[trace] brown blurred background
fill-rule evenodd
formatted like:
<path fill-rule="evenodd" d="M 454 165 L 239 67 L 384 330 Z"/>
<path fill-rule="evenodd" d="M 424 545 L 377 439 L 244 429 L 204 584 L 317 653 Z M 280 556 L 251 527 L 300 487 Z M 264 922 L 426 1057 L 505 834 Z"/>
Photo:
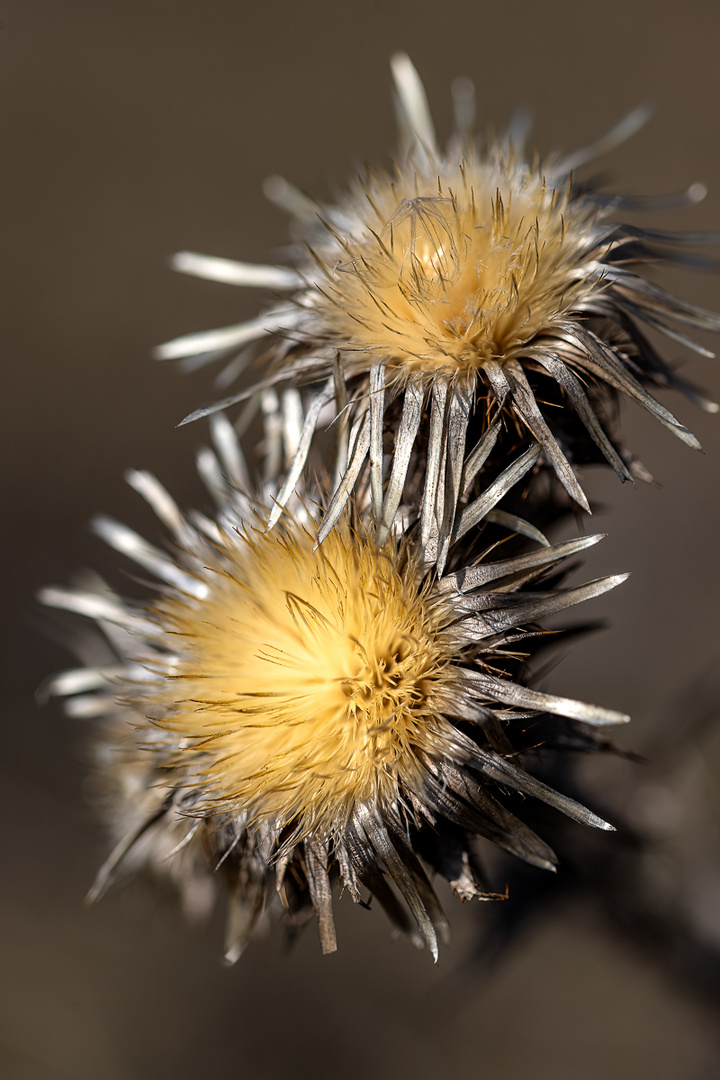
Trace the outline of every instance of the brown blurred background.
<path fill-rule="evenodd" d="M 598 135 L 638 102 L 651 101 L 657 110 L 648 127 L 607 161 L 610 188 L 656 194 L 707 181 L 711 194 L 700 207 L 648 219 L 662 228 L 720 228 L 720 5 L 705 0 L 513 3 L 366 0 L 362 3 L 219 0 L 17 0 L 0 4 L 5 415 L 2 425 L 6 693 L 2 758 L 3 858 L 0 1072 L 10 1080 L 135 1080 L 194 1077 L 438 1077 L 445 1076 L 665 1080 L 717 1076 L 716 1015 L 628 941 L 611 934 L 591 903 L 558 908 L 534 928 L 490 979 L 458 971 L 486 909 L 446 899 L 455 937 L 438 968 L 404 941 L 391 941 L 384 917 L 338 902 L 341 952 L 323 960 L 312 927 L 288 956 L 279 937 L 254 945 L 235 970 L 221 966 L 221 929 L 186 930 L 178 913 L 138 885 L 114 892 L 92 911 L 81 901 L 107 849 L 85 793 L 86 726 L 33 703 L 43 677 L 73 663 L 52 634 L 61 626 L 32 601 L 35 590 L 91 565 L 122 584 L 122 562 L 86 532 L 86 519 L 101 509 L 158 538 L 150 513 L 122 481 L 128 465 L 152 469 L 185 506 L 202 498 L 191 459 L 206 437 L 203 425 L 174 429 L 184 414 L 213 396 L 208 371 L 188 378 L 149 359 L 152 345 L 181 333 L 238 321 L 256 312 L 259 296 L 174 275 L 165 261 L 178 248 L 265 262 L 285 240 L 285 221 L 260 194 L 263 177 L 276 172 L 315 194 L 330 196 L 357 163 L 387 158 L 394 145 L 388 57 L 407 49 L 425 81 L 441 135 L 449 130 L 449 82 L 460 73 L 476 80 L 481 121 L 503 126 L 518 104 L 536 110 L 535 142 L 541 150 L 571 149 Z M 629 441 L 663 487 L 623 487 L 611 476 L 587 477 L 609 539 L 587 557 L 587 576 L 632 569 L 634 578 L 587 613 L 611 619 L 611 630 L 573 644 L 548 686 L 631 712 L 635 721 L 621 741 L 653 758 L 654 743 L 686 724 L 690 692 L 702 679 L 712 705 L 717 657 L 720 420 L 668 399 L 705 445 L 706 456 L 695 455 L 629 405 L 623 425 Z M 584 771 L 601 794 L 628 808 L 661 836 L 661 863 L 710 935 L 718 935 L 719 734 L 712 729 L 679 744 L 676 772 L 617 761 L 590 762 Z M 698 303 L 720 307 L 718 278 L 675 273 L 662 280 Z M 715 363 L 666 347 L 717 398 L 720 379 Z"/>

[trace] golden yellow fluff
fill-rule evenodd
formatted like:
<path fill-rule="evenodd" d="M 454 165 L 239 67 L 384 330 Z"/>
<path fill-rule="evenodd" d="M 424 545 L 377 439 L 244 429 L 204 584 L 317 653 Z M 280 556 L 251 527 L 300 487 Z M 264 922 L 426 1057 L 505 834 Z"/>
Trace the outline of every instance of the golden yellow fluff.
<path fill-rule="evenodd" d="M 429 598 L 427 585 L 407 565 L 407 554 L 393 542 L 380 551 L 365 533 L 343 523 L 315 550 L 315 536 L 300 527 L 284 532 L 237 531 L 216 564 L 203 568 L 207 593 L 201 600 L 177 591 L 157 605 L 155 616 L 169 634 L 176 650 L 171 683 L 158 685 L 157 700 L 148 702 L 147 686 L 138 691 L 144 708 L 181 742 L 180 761 L 201 790 L 196 810 L 244 808 L 254 820 L 272 820 L 278 829 L 293 823 L 302 836 L 312 829 L 331 835 L 343 830 L 358 802 L 393 804 L 402 785 L 417 786 L 421 770 L 417 754 L 438 752 L 447 723 L 432 706 L 433 691 L 452 682 L 443 626 L 450 616 L 448 606 Z"/>
<path fill-rule="evenodd" d="M 539 170 L 514 160 L 512 148 L 492 147 L 488 160 L 481 161 L 473 151 L 462 163 L 444 163 L 439 175 L 369 176 L 351 199 L 353 217 L 362 206 L 367 226 L 337 239 L 345 258 L 333 268 L 323 263 L 328 279 L 322 283 L 322 298 L 312 304 L 315 311 L 323 310 L 328 329 L 344 344 L 347 371 L 367 370 L 369 356 L 381 356 L 388 367 L 388 380 L 420 372 L 433 379 L 439 371 L 457 375 L 476 373 L 490 361 L 507 362 L 540 333 L 552 331 L 585 297 L 598 289 L 597 272 L 586 256 L 602 214 L 596 205 L 571 195 L 569 182 L 554 188 Z M 354 363 L 352 352 L 362 353 Z"/>

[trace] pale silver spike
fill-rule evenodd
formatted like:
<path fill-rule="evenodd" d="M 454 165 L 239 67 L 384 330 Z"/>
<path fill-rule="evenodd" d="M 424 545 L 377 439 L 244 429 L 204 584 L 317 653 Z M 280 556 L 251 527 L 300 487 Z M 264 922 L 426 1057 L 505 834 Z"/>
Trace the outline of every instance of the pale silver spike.
<path fill-rule="evenodd" d="M 565 391 L 588 432 L 609 463 L 623 482 L 628 480 L 632 483 L 632 475 L 603 430 L 587 397 L 580 381 L 571 369 L 555 354 L 538 349 L 535 358 Z"/>
<path fill-rule="evenodd" d="M 167 582 L 183 592 L 198 598 L 202 598 L 207 595 L 207 587 L 192 576 L 181 569 L 169 556 L 146 541 L 132 529 L 104 515 L 97 515 L 91 522 L 92 530 L 111 547 L 151 572 L 161 580 Z"/>
<path fill-rule="evenodd" d="M 127 670 L 125 666 L 114 665 L 114 666 L 75 669 L 64 672 L 50 679 L 43 687 L 43 695 L 66 697 L 106 687 L 109 683 L 125 674 Z"/>
<path fill-rule="evenodd" d="M 232 966 L 239 960 L 247 945 L 260 916 L 264 901 L 264 891 L 259 882 L 252 880 L 244 883 L 244 889 L 236 885 L 229 892 L 226 917 L 225 946 L 224 960 L 228 966 Z"/>
<path fill-rule="evenodd" d="M 408 56 L 403 52 L 397 52 L 391 59 L 391 69 L 396 92 L 397 116 L 399 126 L 404 140 L 411 145 L 417 143 L 436 158 L 439 154 L 434 127 L 428 101 L 420 76 Z"/>
<path fill-rule="evenodd" d="M 463 492 L 467 492 L 475 477 L 487 460 L 494 447 L 500 432 L 501 425 L 500 421 L 496 421 L 487 429 L 466 460 L 463 472 L 462 487 Z"/>
<path fill-rule="evenodd" d="M 454 539 L 459 539 L 470 529 L 479 523 L 504 495 L 534 466 L 541 452 L 541 446 L 536 442 L 520 457 L 507 468 L 492 482 L 481 496 L 463 510 L 457 521 Z"/>
<path fill-rule="evenodd" d="M 369 452 L 373 515 L 377 523 L 380 519 L 382 500 L 383 433 L 385 386 L 385 363 L 377 363 L 372 365 L 370 372 L 369 399 L 370 413 L 370 445 Z"/>
<path fill-rule="evenodd" d="M 629 577 L 628 573 L 599 579 L 572 589 L 540 593 L 515 594 L 507 596 L 508 607 L 504 610 L 490 610 L 486 607 L 487 614 L 475 617 L 462 626 L 471 640 L 478 634 L 482 636 L 492 636 L 510 629 L 533 623 L 584 601 L 596 598 L 623 583 Z"/>
<path fill-rule="evenodd" d="M 170 260 L 171 268 L 179 272 L 215 282 L 232 284 L 237 286 L 287 290 L 298 288 L 303 285 L 303 279 L 296 271 L 285 267 L 265 265 L 258 265 L 185 251 L 173 255 Z"/>
<path fill-rule="evenodd" d="M 421 420 L 424 397 L 424 389 L 419 383 L 410 382 L 405 389 L 402 414 L 396 437 L 394 458 L 390 478 L 387 486 L 380 524 L 377 530 L 377 544 L 382 546 L 390 533 L 401 499 L 411 453 L 413 448 Z"/>
<path fill-rule="evenodd" d="M 129 485 L 146 500 L 162 523 L 172 532 L 176 539 L 185 545 L 194 535 L 194 531 L 184 517 L 173 498 L 153 475 L 145 471 L 131 469 L 126 472 L 125 478 Z"/>
<path fill-rule="evenodd" d="M 590 536 L 579 538 L 523 555 L 497 562 L 490 562 L 467 568 L 442 578 L 438 585 L 443 589 L 456 589 L 461 592 L 467 592 L 491 582 L 526 570 L 537 569 L 555 564 L 596 544 L 605 538 L 606 534 L 595 534 Z"/>
<path fill-rule="evenodd" d="M 279 473 L 282 466 L 283 452 L 283 423 L 281 414 L 279 397 L 273 388 L 267 387 L 261 392 L 261 407 L 264 418 L 264 447 L 265 453 L 263 465 L 263 472 L 265 483 L 270 486 Z"/>
<path fill-rule="evenodd" d="M 447 412 L 447 440 L 445 497 L 441 520 L 440 537 L 437 560 L 438 574 L 442 576 L 452 540 L 459 495 L 460 497 L 468 425 L 469 421 L 471 401 L 470 397 L 461 390 L 451 391 Z"/>
<path fill-rule="evenodd" d="M 130 612 L 120 603 L 96 594 L 55 587 L 42 589 L 39 595 L 40 602 L 48 606 L 62 609 L 79 614 L 98 621 L 107 621 L 142 636 L 153 637 L 163 636 L 163 631 L 153 622 Z"/>
<path fill-rule="evenodd" d="M 651 196 L 608 196 L 602 198 L 602 202 L 609 207 L 615 209 L 634 212 L 682 209 L 701 202 L 707 197 L 708 189 L 703 182 L 694 182 L 685 190 L 665 195 Z"/>
<path fill-rule="evenodd" d="M 336 446 L 335 465 L 332 490 L 335 490 L 340 483 L 347 467 L 349 451 L 350 411 L 346 384 L 343 371 L 341 356 L 339 352 L 334 356 L 333 367 L 333 381 L 335 401 L 335 415 L 332 426 L 334 427 Z"/>
<path fill-rule="evenodd" d="M 215 521 L 198 511 L 192 510 L 190 516 L 197 533 L 205 535 L 211 542 L 219 545 L 223 543 L 223 535 L 219 527 Z"/>
<path fill-rule="evenodd" d="M 612 349 L 608 348 L 597 336 L 579 324 L 565 326 L 565 336 L 580 350 L 576 363 L 635 400 L 653 415 L 679 438 L 694 449 L 701 450 L 700 442 L 671 413 L 646 391 L 642 385 L 621 362 Z M 667 332 L 666 328 L 660 327 L 663 332 Z"/>
<path fill-rule="evenodd" d="M 133 847 L 152 826 L 166 814 L 167 808 L 164 803 L 159 809 L 147 817 L 120 840 L 98 871 L 92 887 L 86 897 L 86 903 L 93 904 L 103 895 L 111 881 L 115 871 Z"/>
<path fill-rule="evenodd" d="M 505 373 L 503 365 L 493 360 L 487 360 L 484 366 L 484 371 L 491 385 L 497 401 L 498 410 L 501 410 L 504 405 L 506 399 L 511 392 L 511 388 Z"/>
<path fill-rule="evenodd" d="M 534 124 L 534 114 L 532 109 L 526 106 L 520 106 L 512 115 L 505 137 L 505 141 L 511 151 L 519 155 L 523 153 L 526 141 Z"/>
<path fill-rule="evenodd" d="M 681 344 L 690 350 L 708 359 L 715 359 L 717 354 L 676 329 L 670 327 L 660 318 L 653 314 L 658 310 L 644 306 L 629 299 L 626 292 L 619 293 L 615 291 L 615 296 L 618 300 L 620 306 L 633 316 L 650 326 L 661 334 Z M 660 312 L 670 318 L 670 312 Z"/>
<path fill-rule="evenodd" d="M 186 848 L 202 827 L 204 823 L 201 819 L 196 819 L 188 829 L 184 837 L 163 857 L 162 862 L 168 862 L 171 860 Z"/>
<path fill-rule="evenodd" d="M 590 515 L 591 510 L 586 496 L 569 462 L 549 428 L 541 412 L 522 366 L 516 360 L 511 360 L 505 365 L 507 376 L 511 386 L 515 411 L 520 415 L 534 436 L 542 445 L 544 451 L 558 478 L 570 496 Z"/>
<path fill-rule="evenodd" d="M 300 317 L 300 313 L 291 308 L 285 307 L 271 310 L 256 318 L 243 323 L 221 328 L 184 335 L 158 346 L 154 351 L 154 357 L 159 360 L 175 359 L 237 347 L 295 325 Z"/>
<path fill-rule="evenodd" d="M 281 369 L 257 383 L 235 394 L 219 400 L 208 406 L 200 408 L 187 415 L 178 425 L 178 428 L 213 415 L 239 403 L 260 395 L 265 391 L 286 380 L 292 376 L 292 372 L 288 369 Z"/>
<path fill-rule="evenodd" d="M 353 448 L 347 471 L 340 485 L 337 489 L 319 528 L 315 548 L 325 539 L 341 515 L 343 511 L 362 467 L 368 455 L 370 440 L 370 417 L 369 412 L 365 412 L 357 421 L 351 434 L 351 444 Z"/>
<path fill-rule="evenodd" d="M 203 483 L 218 506 L 222 506 L 228 496 L 228 489 L 222 468 L 214 452 L 207 447 L 203 447 L 196 453 L 196 465 L 197 471 Z"/>
<path fill-rule="evenodd" d="M 233 426 L 223 413 L 212 416 L 209 422 L 211 437 L 225 474 L 233 487 L 248 490 L 250 486 L 248 470 L 236 432 Z"/>
<path fill-rule="evenodd" d="M 704 330 L 715 332 L 720 331 L 720 314 L 697 305 L 686 302 L 675 296 L 660 286 L 622 267 L 607 268 L 603 266 L 605 272 L 603 276 L 617 284 L 621 289 L 631 292 L 637 299 L 638 303 L 648 304 L 653 311 L 660 316 Z"/>
<path fill-rule="evenodd" d="M 547 170 L 549 177 L 553 179 L 562 178 L 582 166 L 608 153 L 638 132 L 647 122 L 653 111 L 649 104 L 642 104 L 631 111 L 607 132 L 594 142 L 567 155 Z"/>
<path fill-rule="evenodd" d="M 502 679 L 480 672 L 466 670 L 464 674 L 482 695 L 501 703 L 546 712 L 598 726 L 624 724 L 630 722 L 630 717 L 624 713 L 555 695 L 544 693 L 527 688 L 509 680 Z"/>
<path fill-rule="evenodd" d="M 337 939 L 332 910 L 332 896 L 328 871 L 328 844 L 318 841 L 304 840 L 304 850 L 308 885 L 313 905 L 317 918 L 321 948 L 324 956 L 337 951 Z"/>
<path fill-rule="evenodd" d="M 445 379 L 437 379 L 433 384 L 431 394 L 431 403 L 425 479 L 421 512 L 421 546 L 426 562 L 434 562 L 436 555 L 439 536 L 438 519 L 438 499 L 441 468 L 445 459 L 445 415 L 448 385 Z M 434 541 L 430 544 L 431 536 Z"/>
<path fill-rule="evenodd" d="M 418 886 L 424 883 L 413 872 L 406 859 L 398 852 L 388 831 L 377 812 L 368 811 L 364 813 L 362 807 L 356 813 L 356 820 L 361 823 L 370 844 L 406 901 L 414 917 L 423 940 L 437 964 L 438 950 L 437 929 L 447 929 L 437 899 L 433 906 L 439 912 L 433 920 L 425 901 L 431 897 L 422 895 Z M 428 883 L 428 888 L 433 897 L 432 890 Z"/>
<path fill-rule="evenodd" d="M 467 137 L 471 134 L 474 128 L 476 116 L 476 90 L 473 81 L 467 77 L 460 76 L 454 79 L 451 85 L 451 93 L 453 105 L 454 128 L 457 134 Z"/>
<path fill-rule="evenodd" d="M 94 719 L 117 712 L 119 707 L 115 698 L 104 695 L 98 695 L 84 694 L 83 696 L 72 698 L 64 702 L 63 708 L 66 714 L 74 719 Z"/>
<path fill-rule="evenodd" d="M 482 771 L 490 778 L 501 784 L 507 784 L 519 791 L 532 796 L 555 808 L 580 823 L 606 831 L 615 831 L 613 826 L 575 800 L 563 795 L 492 751 L 485 751 L 471 743 L 470 750 Z"/>
<path fill-rule="evenodd" d="M 266 198 L 285 212 L 301 219 L 310 220 L 316 220 L 318 212 L 318 204 L 308 196 L 282 177 L 275 175 L 271 175 L 263 182 L 262 189 Z"/>
<path fill-rule="evenodd" d="M 526 520 L 508 512 L 496 508 L 489 511 L 485 516 L 485 520 L 489 523 L 494 524 L 514 532 L 538 543 L 545 547 L 550 547 L 550 541 L 542 532 Z"/>
<path fill-rule="evenodd" d="M 220 372 L 215 376 L 214 385 L 219 391 L 224 391 L 237 380 L 253 358 L 254 351 L 251 344 L 248 347 L 234 353 L 231 360 L 225 364 Z M 224 349 L 214 354 L 203 354 L 197 358 L 188 358 L 179 362 L 185 370 L 191 370 L 198 369 L 206 364 L 222 358 L 226 355 Z"/>
<path fill-rule="evenodd" d="M 280 518 L 289 498 L 294 490 L 305 464 L 321 410 L 334 396 L 333 380 L 328 380 L 320 391 L 312 401 L 306 414 L 296 452 L 285 481 L 277 495 L 266 526 L 267 531 L 273 528 Z"/>

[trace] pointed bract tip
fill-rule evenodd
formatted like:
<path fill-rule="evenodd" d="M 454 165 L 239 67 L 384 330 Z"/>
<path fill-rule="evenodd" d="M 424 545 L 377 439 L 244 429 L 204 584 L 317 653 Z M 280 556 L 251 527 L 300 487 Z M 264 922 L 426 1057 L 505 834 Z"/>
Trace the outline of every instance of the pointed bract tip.
<path fill-rule="evenodd" d="M 170 268 L 179 272 L 184 272 L 189 263 L 188 257 L 191 253 L 183 251 L 170 255 L 167 261 Z"/>
<path fill-rule="evenodd" d="M 691 202 L 696 203 L 702 202 L 706 197 L 708 193 L 708 188 L 703 182 L 695 182 L 688 187 L 687 195 Z"/>
<path fill-rule="evenodd" d="M 655 111 L 655 104 L 648 100 L 639 105 L 627 115 L 625 122 L 629 129 L 632 124 L 637 131 L 650 120 Z"/>
<path fill-rule="evenodd" d="M 416 70 L 409 56 L 405 51 L 399 50 L 391 55 L 390 60 L 391 72 L 396 79 L 409 70 L 416 71 Z"/>
<path fill-rule="evenodd" d="M 36 599 L 42 604 L 49 607 L 62 607 L 62 590 L 55 587 L 45 587 L 36 592 Z"/>
<path fill-rule="evenodd" d="M 183 418 L 176 426 L 178 428 L 185 426 L 198 420 L 212 415 L 215 410 L 216 406 L 207 406 L 195 410 Z"/>
<path fill-rule="evenodd" d="M 589 812 L 589 816 L 586 822 L 586 824 L 594 828 L 604 831 L 612 832 L 616 831 L 615 827 L 605 820 L 597 815 Z"/>

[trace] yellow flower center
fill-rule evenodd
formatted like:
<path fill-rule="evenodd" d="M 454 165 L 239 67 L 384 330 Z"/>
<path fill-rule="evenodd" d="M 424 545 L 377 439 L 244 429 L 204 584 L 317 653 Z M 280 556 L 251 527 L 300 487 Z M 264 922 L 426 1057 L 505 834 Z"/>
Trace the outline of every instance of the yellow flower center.
<path fill-rule="evenodd" d="M 368 538 L 339 525 L 316 552 L 312 535 L 293 525 L 290 537 L 277 532 L 229 535 L 216 563 L 203 573 L 209 591 L 203 601 L 174 597 L 158 604 L 158 616 L 173 636 L 178 655 L 164 689 L 156 693 L 154 719 L 176 738 L 182 765 L 204 794 L 200 810 L 243 806 L 257 819 L 272 819 L 281 826 L 292 823 L 300 830 L 343 828 L 356 802 L 397 798 L 399 784 L 418 777 L 417 751 L 432 751 L 443 723 L 428 702 L 429 691 L 444 677 L 439 611 L 428 603 L 411 565 L 400 570 L 400 553 L 391 545 L 380 552 Z"/>
<path fill-rule="evenodd" d="M 346 258 L 338 262 L 325 295 L 331 301 L 328 319 L 337 336 L 344 335 L 346 352 L 369 352 L 394 367 L 431 374 L 441 368 L 478 370 L 487 360 L 506 360 L 544 330 L 549 329 L 592 287 L 584 260 L 599 210 L 580 199 L 571 199 L 568 188 L 548 189 L 541 176 L 525 168 L 476 165 L 436 183 L 435 194 L 424 194 L 416 176 L 406 187 L 421 192 L 397 203 L 401 185 L 375 185 L 367 195 L 380 222 L 342 240 Z"/>

